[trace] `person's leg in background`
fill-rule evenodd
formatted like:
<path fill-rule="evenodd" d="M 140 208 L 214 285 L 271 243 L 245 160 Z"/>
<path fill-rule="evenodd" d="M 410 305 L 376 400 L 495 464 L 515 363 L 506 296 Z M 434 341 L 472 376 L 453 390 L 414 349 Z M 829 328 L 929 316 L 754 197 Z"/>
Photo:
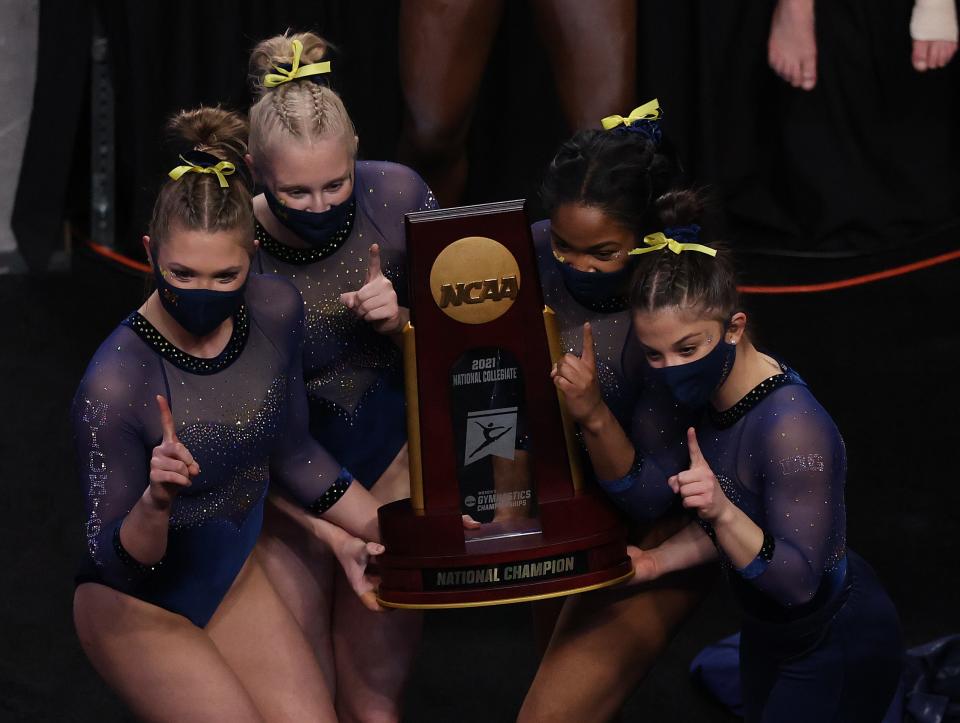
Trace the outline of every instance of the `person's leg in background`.
<path fill-rule="evenodd" d="M 468 166 L 466 142 L 477 96 L 503 10 L 502 0 L 402 0 L 399 17 L 399 72 L 405 107 L 398 159 L 418 171 L 433 191 L 442 208 L 461 203 L 467 180 Z"/>

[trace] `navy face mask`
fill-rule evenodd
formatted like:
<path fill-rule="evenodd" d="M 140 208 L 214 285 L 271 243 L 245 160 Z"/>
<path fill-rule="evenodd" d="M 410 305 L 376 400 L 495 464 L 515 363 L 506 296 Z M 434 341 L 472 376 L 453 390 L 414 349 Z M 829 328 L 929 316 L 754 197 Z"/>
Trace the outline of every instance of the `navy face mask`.
<path fill-rule="evenodd" d="M 167 281 L 155 264 L 154 273 L 159 298 L 164 308 L 180 326 L 195 336 L 205 336 L 213 331 L 224 321 L 234 315 L 243 303 L 245 289 L 249 275 L 238 289 L 231 291 L 217 291 L 206 289 L 185 289 L 174 286 Z"/>
<path fill-rule="evenodd" d="M 652 379 L 665 385 L 677 400 L 687 406 L 696 409 L 706 405 L 711 397 L 727 378 L 733 366 L 736 354 L 736 345 L 726 342 L 722 337 L 716 345 L 705 357 L 686 364 L 656 368 L 650 366 L 647 371 Z"/>
<path fill-rule="evenodd" d="M 288 228 L 312 248 L 321 247 L 335 240 L 339 233 L 341 237 L 336 240 L 337 246 L 346 238 L 353 220 L 355 201 L 353 190 L 345 201 L 322 212 L 313 212 L 289 208 L 282 203 L 266 188 L 264 194 L 269 207 L 278 221 Z"/>
<path fill-rule="evenodd" d="M 626 308 L 629 283 L 635 267 L 636 258 L 630 257 L 626 266 L 619 270 L 611 272 L 586 272 L 578 270 L 554 257 L 560 269 L 565 286 L 579 303 L 594 311 L 608 312 L 619 311 Z"/>

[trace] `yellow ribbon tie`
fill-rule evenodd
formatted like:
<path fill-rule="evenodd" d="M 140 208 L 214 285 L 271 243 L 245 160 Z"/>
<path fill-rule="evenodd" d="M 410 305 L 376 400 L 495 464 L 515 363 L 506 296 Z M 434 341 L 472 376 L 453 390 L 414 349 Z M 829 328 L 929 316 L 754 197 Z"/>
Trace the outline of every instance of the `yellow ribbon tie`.
<path fill-rule="evenodd" d="M 662 113 L 657 98 L 650 101 L 632 110 L 630 114 L 625 118 L 619 115 L 613 115 L 606 117 L 601 120 L 601 124 L 604 130 L 610 130 L 620 125 L 629 126 L 636 121 L 641 120 L 660 120 Z"/>
<path fill-rule="evenodd" d="M 182 155 L 180 158 L 187 165 L 180 165 L 171 170 L 168 175 L 172 180 L 177 181 L 187 172 L 206 173 L 211 173 L 216 175 L 221 188 L 227 188 L 229 184 L 224 176 L 233 174 L 235 170 L 235 165 L 228 161 L 222 161 L 213 166 L 203 167 L 189 163 Z"/>
<path fill-rule="evenodd" d="M 293 52 L 293 58 L 292 65 L 290 70 L 274 66 L 277 73 L 270 73 L 264 76 L 263 83 L 265 87 L 272 88 L 285 83 L 305 77 L 321 74 L 330 73 L 331 63 L 327 61 L 300 66 L 300 57 L 303 49 L 302 42 L 295 38 L 292 42 Z"/>
<path fill-rule="evenodd" d="M 681 243 L 671 238 L 666 237 L 663 232 L 656 232 L 656 233 L 645 236 L 644 241 L 647 245 L 647 247 L 636 248 L 630 251 L 628 255 L 638 255 L 661 250 L 665 248 L 674 253 L 679 254 L 684 251 L 694 251 L 706 254 L 712 257 L 716 256 L 717 250 L 698 243 Z"/>

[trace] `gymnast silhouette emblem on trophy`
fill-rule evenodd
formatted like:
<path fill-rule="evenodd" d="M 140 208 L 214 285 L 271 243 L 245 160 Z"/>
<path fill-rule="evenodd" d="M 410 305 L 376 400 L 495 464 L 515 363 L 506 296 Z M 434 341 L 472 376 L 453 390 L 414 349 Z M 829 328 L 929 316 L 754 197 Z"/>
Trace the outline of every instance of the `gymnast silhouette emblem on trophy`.
<path fill-rule="evenodd" d="M 494 410 L 486 412 L 477 412 L 469 414 L 468 418 L 480 431 L 482 435 L 482 442 L 466 455 L 464 465 L 481 458 L 476 456 L 486 448 L 485 454 L 504 457 L 512 460 L 514 456 L 513 442 L 515 438 L 515 433 L 510 439 L 502 440 L 507 443 L 495 444 L 515 429 L 516 413 L 516 408 L 504 410 Z M 481 422 L 477 417 L 487 418 L 494 415 L 499 422 L 501 417 L 507 416 L 513 423 L 509 426 L 498 425 L 493 421 Z M 468 428 L 467 444 L 471 446 L 478 441 L 477 436 L 472 427 Z"/>

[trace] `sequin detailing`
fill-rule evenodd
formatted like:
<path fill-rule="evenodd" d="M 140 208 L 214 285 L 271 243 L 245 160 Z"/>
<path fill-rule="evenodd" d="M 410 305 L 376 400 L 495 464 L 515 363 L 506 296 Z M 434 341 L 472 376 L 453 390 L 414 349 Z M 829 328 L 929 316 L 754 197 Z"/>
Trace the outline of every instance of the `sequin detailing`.
<path fill-rule="evenodd" d="M 718 429 L 725 429 L 731 427 L 738 421 L 751 409 L 775 390 L 785 385 L 800 383 L 795 375 L 787 373 L 782 373 L 768 378 L 755 387 L 730 408 L 721 412 L 717 411 L 711 406 L 709 412 L 711 420 Z"/>
<path fill-rule="evenodd" d="M 764 532 L 762 545 L 756 557 L 746 566 L 736 571 L 746 580 L 751 580 L 756 578 L 765 572 L 770 563 L 773 559 L 776 546 L 776 541 L 774 537 L 768 533 Z"/>
<path fill-rule="evenodd" d="M 625 312 L 629 307 L 629 297 L 626 295 L 622 295 L 603 300 L 591 300 L 579 297 L 574 297 L 581 306 L 594 312 L 607 314 Z"/>
<path fill-rule="evenodd" d="M 246 420 L 233 425 L 212 422 L 190 424 L 177 431 L 179 439 L 191 452 L 200 464 L 202 472 L 189 488 L 180 493 L 174 503 L 169 525 L 173 529 L 189 529 L 212 519 L 230 520 L 239 529 L 251 510 L 265 495 L 269 478 L 268 462 L 263 452 L 265 444 L 269 445 L 278 438 L 282 425 L 282 415 L 288 380 L 282 375 L 271 383 L 260 406 L 248 414 Z"/>
<path fill-rule="evenodd" d="M 820 454 L 815 454 L 800 455 L 778 461 L 784 476 L 804 471 L 823 472 L 825 468 L 823 456 Z"/>
<path fill-rule="evenodd" d="M 736 506 L 742 508 L 743 506 L 743 500 L 740 486 L 735 483 L 731 478 L 723 474 L 715 474 L 716 478 L 725 496 Z"/>
<path fill-rule="evenodd" d="M 190 373 L 202 375 L 214 374 L 227 368 L 240 354 L 243 350 L 249 334 L 249 318 L 246 306 L 241 306 L 233 318 L 234 323 L 231 336 L 222 352 L 213 358 L 202 358 L 185 353 L 171 343 L 144 317 L 136 310 L 121 323 L 130 328 L 153 349 L 165 359 L 175 366 Z"/>
<path fill-rule="evenodd" d="M 302 248 L 289 246 L 277 240 L 266 231 L 258 221 L 255 228 L 255 238 L 266 252 L 284 262 L 296 265 L 305 265 L 315 263 L 335 253 L 343 244 L 349 236 L 353 228 L 356 211 L 356 201 L 352 198 L 349 202 L 349 207 L 346 212 L 344 221 L 340 226 L 323 245 L 315 247 L 308 247 Z"/>
<path fill-rule="evenodd" d="M 105 456 L 98 437 L 98 432 L 106 422 L 107 418 L 108 405 L 103 402 L 84 399 L 79 417 L 89 435 L 87 442 L 87 458 L 84 462 L 84 469 L 87 479 L 87 503 L 89 510 L 85 531 L 88 551 L 91 557 L 99 565 L 103 564 L 98 554 L 99 546 L 98 537 L 102 529 L 103 522 L 100 513 L 101 502 L 107 492 L 106 485 L 108 474 Z"/>
<path fill-rule="evenodd" d="M 115 553 L 120 561 L 125 565 L 140 575 L 152 573 L 158 570 L 162 565 L 163 559 L 152 565 L 145 565 L 134 558 L 125 548 L 122 543 L 120 536 L 120 531 L 121 527 L 117 525 L 112 536 L 112 541 Z"/>
<path fill-rule="evenodd" d="M 306 333 L 304 367 L 308 375 L 307 390 L 312 401 L 318 403 L 328 402 L 342 409 L 350 416 L 355 413 L 365 393 L 387 372 L 400 369 L 402 364 L 399 348 L 339 302 L 340 289 L 334 288 L 328 298 L 313 296 L 312 289 L 304 292 L 306 315 Z"/>
<path fill-rule="evenodd" d="M 340 474 L 334 483 L 319 497 L 309 506 L 310 512 L 319 517 L 334 506 L 348 490 L 353 480 L 352 476 L 345 469 L 341 469 Z"/>

